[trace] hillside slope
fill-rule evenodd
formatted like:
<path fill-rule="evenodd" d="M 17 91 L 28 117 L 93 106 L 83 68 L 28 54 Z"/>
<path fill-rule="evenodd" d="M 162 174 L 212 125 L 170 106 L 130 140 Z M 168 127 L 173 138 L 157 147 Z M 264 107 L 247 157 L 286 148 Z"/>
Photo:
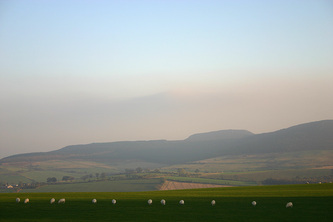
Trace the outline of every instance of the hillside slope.
<path fill-rule="evenodd" d="M 241 139 L 249 136 L 254 135 L 254 134 L 246 130 L 222 130 L 218 131 L 204 133 L 201 133 L 192 135 L 185 140 L 187 141 L 215 141 L 227 139 Z"/>
<path fill-rule="evenodd" d="M 158 140 L 154 141 L 130 141 L 106 143 L 98 143 L 68 146 L 58 150 L 44 153 L 34 153 L 14 155 L 0 160 L 0 163 L 11 162 L 29 161 L 52 160 L 57 159 L 76 160 L 80 159 L 101 162 L 108 162 L 126 160 L 137 160 L 156 163 L 171 164 L 182 163 L 226 155 L 245 154 L 279 153 L 312 150 L 333 150 L 333 120 L 325 120 L 295 126 L 274 132 L 261 134 L 256 135 L 244 130 L 228 130 L 194 135 L 185 140 L 175 141 Z"/>
<path fill-rule="evenodd" d="M 252 136 L 236 142 L 233 146 L 232 153 L 258 154 L 259 153 L 279 153 L 303 151 L 312 150 L 333 150 L 333 120 L 323 120 L 325 121 L 320 121 L 303 124 L 284 129 L 279 130 L 275 132 L 260 134 Z"/>

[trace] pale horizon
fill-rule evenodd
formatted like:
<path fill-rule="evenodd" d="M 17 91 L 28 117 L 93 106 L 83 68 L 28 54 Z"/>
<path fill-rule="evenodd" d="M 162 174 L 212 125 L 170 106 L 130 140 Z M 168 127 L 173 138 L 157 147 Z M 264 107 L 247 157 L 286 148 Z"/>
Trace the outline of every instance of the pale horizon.
<path fill-rule="evenodd" d="M 324 0 L 288 1 L 147 1 L 26 1 L 0 1 L 0 158 L 21 153 L 52 151 L 70 145 L 120 141 L 153 140 L 182 140 L 193 134 L 220 130 L 235 129 L 247 130 L 256 134 L 270 132 L 309 122 L 333 119 L 333 3 Z"/>

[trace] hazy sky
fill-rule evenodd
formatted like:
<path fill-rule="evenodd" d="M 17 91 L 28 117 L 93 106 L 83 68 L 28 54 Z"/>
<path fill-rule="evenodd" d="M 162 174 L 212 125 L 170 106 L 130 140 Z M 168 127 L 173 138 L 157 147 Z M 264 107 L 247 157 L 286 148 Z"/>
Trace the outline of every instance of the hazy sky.
<path fill-rule="evenodd" d="M 328 0 L 230 1 L 160 0 L 78 1 L 0 0 L 0 158 L 16 153 L 55 150 L 67 145 L 125 140 L 184 139 L 194 133 L 226 129 L 246 129 L 255 133 L 269 132 L 301 123 L 333 118 L 333 2 Z"/>

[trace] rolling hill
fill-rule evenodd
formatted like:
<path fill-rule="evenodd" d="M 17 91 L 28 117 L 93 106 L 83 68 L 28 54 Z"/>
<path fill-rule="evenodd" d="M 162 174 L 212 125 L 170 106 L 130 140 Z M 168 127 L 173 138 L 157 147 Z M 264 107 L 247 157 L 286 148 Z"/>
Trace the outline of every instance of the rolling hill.
<path fill-rule="evenodd" d="M 329 181 L 333 175 L 333 165 L 331 161 L 333 157 L 333 120 L 323 120 L 299 125 L 269 133 L 255 134 L 245 130 L 224 130 L 193 135 L 184 140 L 172 141 L 163 140 L 145 141 L 127 141 L 67 146 L 61 149 L 47 152 L 20 154 L 7 157 L 0 160 L 0 182 L 4 183 L 8 182 L 12 183 L 38 181 L 45 182 L 48 177 L 56 177 L 59 181 L 64 176 L 70 176 L 79 181 L 98 173 L 106 173 L 110 178 L 115 176 L 126 180 L 126 170 L 132 170 L 138 168 L 144 169 L 148 172 L 153 172 L 157 169 L 163 173 L 162 177 L 167 177 L 170 173 L 174 176 L 178 169 L 184 169 L 192 175 L 199 170 L 201 179 L 217 179 L 229 184 L 233 181 L 238 181 L 242 183 L 259 183 L 269 178 L 293 180 Z M 147 178 L 159 176 L 153 173 Z"/>
<path fill-rule="evenodd" d="M 253 155 L 257 154 L 280 153 L 304 151 L 325 150 L 333 150 L 333 120 L 323 120 L 299 125 L 269 133 L 255 134 L 245 130 L 225 130 L 207 133 L 195 134 L 184 140 L 174 141 L 161 140 L 147 141 L 128 141 L 104 143 L 97 143 L 82 145 L 74 145 L 65 147 L 61 149 L 49 152 L 21 154 L 7 157 L 0 160 L 0 163 L 28 161 L 63 160 L 86 160 L 106 163 L 114 161 L 122 161 L 129 160 L 142 161 L 154 163 L 159 163 L 167 165 L 183 163 L 211 158 L 226 155 L 230 155 L 249 154 Z"/>

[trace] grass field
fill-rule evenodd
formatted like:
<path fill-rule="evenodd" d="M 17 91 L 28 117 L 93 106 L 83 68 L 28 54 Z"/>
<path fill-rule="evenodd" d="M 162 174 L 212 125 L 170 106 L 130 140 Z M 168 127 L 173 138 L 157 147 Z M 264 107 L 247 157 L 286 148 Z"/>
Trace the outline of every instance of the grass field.
<path fill-rule="evenodd" d="M 213 220 L 222 221 L 333 221 L 333 184 L 311 184 L 305 185 L 263 186 L 219 188 L 188 190 L 136 192 L 88 193 L 34 193 L 0 194 L 0 221 L 209 221 Z M 66 204 L 49 204 L 49 200 L 53 197 L 57 199 L 66 198 Z M 31 199 L 29 204 L 14 202 L 16 197 Z M 294 208 L 286 208 L 285 204 L 290 201 L 294 202 Z M 216 199 L 216 204 L 213 208 L 210 204 L 211 199 Z M 166 205 L 162 206 L 159 202 L 162 198 L 166 200 Z M 112 206 L 111 199 L 117 199 L 117 204 Z M 147 199 L 153 199 L 153 204 L 148 206 Z M 185 201 L 184 205 L 177 204 L 181 198 Z M 258 203 L 254 208 L 250 203 L 254 200 Z M 93 198 L 97 199 L 97 204 L 90 203 Z"/>
<path fill-rule="evenodd" d="M 309 180 L 315 182 L 323 181 L 323 177 L 333 177 L 333 167 L 332 162 L 333 154 L 333 150 L 318 150 L 312 151 L 264 154 L 252 155 L 230 155 L 218 157 L 182 164 L 167 166 L 162 164 L 131 160 L 123 161 L 95 162 L 91 160 L 55 160 L 12 162 L 4 163 L 0 164 L 0 183 L 5 184 L 9 183 L 13 185 L 21 182 L 25 183 L 38 182 L 46 182 L 48 177 L 54 177 L 60 182 L 64 176 L 71 176 L 75 178 L 75 182 L 81 182 L 83 177 L 95 180 L 96 173 L 100 174 L 104 173 L 108 176 L 118 175 L 120 173 L 125 173 L 125 169 L 135 169 L 139 167 L 143 169 L 148 168 L 152 170 L 159 169 L 161 173 L 177 173 L 178 169 L 184 169 L 190 174 L 195 174 L 204 179 L 215 179 L 214 184 L 233 185 L 239 186 L 240 185 L 260 184 L 265 180 L 271 178 L 275 179 L 294 180 L 304 179 L 305 181 Z M 196 181 L 194 182 L 208 183 L 204 181 Z M 152 176 L 157 176 L 154 172 Z M 325 180 L 327 182 L 333 180 Z"/>
<path fill-rule="evenodd" d="M 201 176 L 202 178 L 219 179 L 243 181 L 245 182 L 250 181 L 262 181 L 268 178 L 283 179 L 291 180 L 297 178 L 305 178 L 303 177 L 309 178 L 313 177 L 315 178 L 328 176 L 333 174 L 331 169 L 289 169 L 287 170 L 276 170 L 258 171 L 238 172 L 228 173 L 202 174 Z"/>
<path fill-rule="evenodd" d="M 216 184 L 221 185 L 240 186 L 246 186 L 257 185 L 253 182 L 249 182 L 237 181 L 230 180 L 212 179 L 202 178 L 184 177 L 166 177 L 166 179 L 176 181 L 184 182 L 199 183 Z"/>
<path fill-rule="evenodd" d="M 123 192 L 142 191 L 146 191 L 157 190 L 159 185 L 162 183 L 160 178 L 152 178 L 154 179 L 134 180 L 129 180 L 107 181 L 103 181 L 87 183 L 76 183 L 62 184 L 50 185 L 42 186 L 36 189 L 27 189 L 19 192 L 35 192 L 33 193 L 40 192 L 91 192 L 89 191 L 96 192 Z"/>
<path fill-rule="evenodd" d="M 252 155 L 235 155 L 216 157 L 209 159 L 191 162 L 192 163 L 174 165 L 162 168 L 167 171 L 177 171 L 178 168 L 183 168 L 189 172 L 194 172 L 198 169 L 202 172 L 215 173 L 220 172 L 229 173 L 253 171 L 281 170 L 292 169 L 308 169 L 317 168 L 321 166 L 332 166 L 333 150 L 316 150 L 312 151 L 289 152 L 285 153 L 276 153 Z"/>

